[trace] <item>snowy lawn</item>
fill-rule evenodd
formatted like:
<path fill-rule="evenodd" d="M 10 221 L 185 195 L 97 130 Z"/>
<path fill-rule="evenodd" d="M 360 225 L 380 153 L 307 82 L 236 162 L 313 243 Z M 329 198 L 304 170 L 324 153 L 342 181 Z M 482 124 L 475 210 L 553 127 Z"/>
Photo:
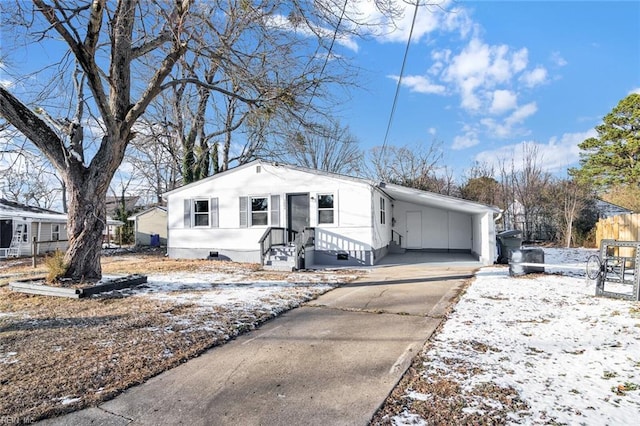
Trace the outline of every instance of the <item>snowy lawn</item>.
<path fill-rule="evenodd" d="M 12 292 L 5 286 L 0 288 L 0 413 L 6 419 L 29 422 L 79 409 L 113 397 L 124 390 L 230 339 L 345 282 L 355 279 L 358 274 L 352 271 L 328 271 L 288 273 L 260 271 L 255 265 L 205 261 L 176 261 L 157 256 L 132 256 L 103 258 L 103 269 L 106 277 L 124 273 L 147 273 L 149 283 L 131 290 L 121 291 L 85 299 L 69 299 L 27 295 Z M 3 277 L 23 276 L 27 273 L 21 265 L 0 264 Z"/>
<path fill-rule="evenodd" d="M 552 273 L 529 275 L 517 278 L 509 277 L 507 267 L 482 268 L 448 317 L 443 327 L 431 341 L 379 413 L 374 423 L 401 425 L 504 424 L 631 425 L 640 422 L 640 303 L 595 297 L 595 285 L 584 278 L 584 270 L 549 268 Z M 597 250 L 545 249 L 545 263 L 583 265 L 587 257 Z"/>

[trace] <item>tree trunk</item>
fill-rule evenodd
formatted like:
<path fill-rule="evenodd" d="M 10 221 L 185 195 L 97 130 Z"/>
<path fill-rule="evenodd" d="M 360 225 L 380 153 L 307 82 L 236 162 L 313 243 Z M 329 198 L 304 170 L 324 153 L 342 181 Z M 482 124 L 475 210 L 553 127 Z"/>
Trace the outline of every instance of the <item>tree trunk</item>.
<path fill-rule="evenodd" d="M 85 173 L 80 174 L 77 170 L 68 169 L 65 176 L 67 183 L 69 202 L 67 229 L 69 244 L 64 260 L 67 266 L 65 277 L 78 281 L 96 281 L 101 279 L 101 265 L 100 261 L 103 233 L 107 229 L 106 218 L 106 198 L 108 186 L 108 181 L 105 177 L 98 181 L 86 178 Z"/>

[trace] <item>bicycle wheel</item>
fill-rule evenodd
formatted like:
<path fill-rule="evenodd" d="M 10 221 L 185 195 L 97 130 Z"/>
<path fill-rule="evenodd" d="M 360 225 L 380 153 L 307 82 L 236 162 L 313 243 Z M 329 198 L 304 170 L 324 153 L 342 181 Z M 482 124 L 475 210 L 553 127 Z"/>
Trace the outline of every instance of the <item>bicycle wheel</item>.
<path fill-rule="evenodd" d="M 586 266 L 586 273 L 588 278 L 592 280 L 597 280 L 602 273 L 602 262 L 598 255 L 592 255 L 587 259 Z"/>

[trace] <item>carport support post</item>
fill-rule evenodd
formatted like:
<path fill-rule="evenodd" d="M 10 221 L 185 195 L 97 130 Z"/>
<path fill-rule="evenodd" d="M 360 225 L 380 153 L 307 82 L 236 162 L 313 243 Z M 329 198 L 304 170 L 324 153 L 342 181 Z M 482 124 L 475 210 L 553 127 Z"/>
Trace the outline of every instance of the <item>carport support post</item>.
<path fill-rule="evenodd" d="M 37 248 L 37 237 L 34 236 L 32 241 L 32 264 L 33 268 L 36 268 L 37 264 L 36 256 Z"/>

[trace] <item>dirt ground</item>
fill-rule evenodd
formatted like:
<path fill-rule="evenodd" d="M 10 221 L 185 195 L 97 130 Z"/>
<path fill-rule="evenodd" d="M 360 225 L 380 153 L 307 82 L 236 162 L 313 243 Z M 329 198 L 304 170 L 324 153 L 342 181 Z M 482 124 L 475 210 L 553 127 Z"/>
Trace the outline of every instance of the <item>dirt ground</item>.
<path fill-rule="evenodd" d="M 175 299 L 134 296 L 125 292 L 115 292 L 97 297 L 74 299 L 29 295 L 11 291 L 6 283 L 16 279 L 46 274 L 44 266 L 32 267 L 30 259 L 0 261 L 0 414 L 16 423 L 28 423 L 94 405 L 152 377 L 240 334 L 255 327 L 280 313 L 257 305 L 234 307 L 220 306 L 207 308 Z M 289 273 L 260 271 L 258 265 L 198 260 L 186 261 L 167 259 L 160 253 L 136 253 L 132 255 L 119 253 L 111 256 L 103 256 L 103 274 L 159 274 L 176 272 L 229 274 L 262 282 L 287 280 Z M 283 286 L 273 298 L 281 298 L 278 310 L 290 309 L 326 291 L 326 286 L 314 290 L 314 284 L 294 283 Z M 352 279 L 345 273 L 345 280 Z"/>

